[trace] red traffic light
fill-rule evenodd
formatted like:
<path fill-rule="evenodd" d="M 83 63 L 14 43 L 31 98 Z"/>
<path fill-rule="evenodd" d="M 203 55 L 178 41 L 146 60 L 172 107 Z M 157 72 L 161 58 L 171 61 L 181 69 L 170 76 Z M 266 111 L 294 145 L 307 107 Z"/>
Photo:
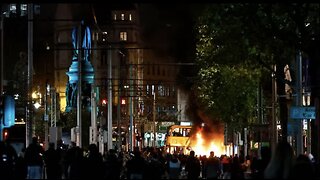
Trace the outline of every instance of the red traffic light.
<path fill-rule="evenodd" d="M 126 104 L 126 100 L 125 99 L 121 99 L 121 104 L 124 105 Z"/>
<path fill-rule="evenodd" d="M 108 102 L 108 100 L 106 99 L 102 99 L 102 103 L 101 101 L 102 105 L 106 105 Z"/>

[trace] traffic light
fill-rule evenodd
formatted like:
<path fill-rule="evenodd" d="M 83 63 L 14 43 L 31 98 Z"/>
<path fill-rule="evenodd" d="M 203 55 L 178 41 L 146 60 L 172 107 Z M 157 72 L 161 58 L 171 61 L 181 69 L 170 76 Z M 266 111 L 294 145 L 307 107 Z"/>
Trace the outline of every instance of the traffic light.
<path fill-rule="evenodd" d="M 108 101 L 105 97 L 103 100 L 102 98 L 101 105 L 104 106 L 108 103 Z"/>
<path fill-rule="evenodd" d="M 7 129 L 5 129 L 4 132 L 3 136 L 3 140 L 6 140 L 7 139 L 9 134 Z"/>
<path fill-rule="evenodd" d="M 126 100 L 125 99 L 121 99 L 121 105 L 125 105 L 126 104 Z"/>

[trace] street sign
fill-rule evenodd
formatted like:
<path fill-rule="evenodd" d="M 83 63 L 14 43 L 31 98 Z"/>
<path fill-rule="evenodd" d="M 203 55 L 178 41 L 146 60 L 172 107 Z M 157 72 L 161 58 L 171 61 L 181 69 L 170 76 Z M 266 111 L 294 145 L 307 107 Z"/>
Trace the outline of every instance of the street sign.
<path fill-rule="evenodd" d="M 290 108 L 290 118 L 295 119 L 314 119 L 316 118 L 315 107 L 300 107 L 294 106 Z"/>

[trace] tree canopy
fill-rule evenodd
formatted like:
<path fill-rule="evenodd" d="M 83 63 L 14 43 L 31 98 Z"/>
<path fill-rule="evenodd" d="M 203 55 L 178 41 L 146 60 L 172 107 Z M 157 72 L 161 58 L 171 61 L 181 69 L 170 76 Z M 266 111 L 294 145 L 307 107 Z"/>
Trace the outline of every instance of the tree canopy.
<path fill-rule="evenodd" d="M 199 67 L 198 77 L 194 86 L 201 105 L 208 112 L 226 122 L 236 122 L 237 125 L 254 121 L 256 108 L 256 98 L 259 82 L 268 83 L 271 78 L 272 71 L 271 66 L 275 64 L 280 67 L 277 73 L 277 80 L 280 86 L 279 91 L 284 91 L 284 83 L 291 84 L 284 80 L 284 74 L 281 68 L 293 62 L 298 50 L 300 50 L 307 55 L 314 53 L 316 49 L 312 45 L 319 40 L 319 4 L 301 3 L 279 4 L 240 3 L 228 4 L 210 4 L 199 18 L 197 26 L 197 63 Z M 264 87 L 271 86 L 271 84 L 262 86 Z"/>

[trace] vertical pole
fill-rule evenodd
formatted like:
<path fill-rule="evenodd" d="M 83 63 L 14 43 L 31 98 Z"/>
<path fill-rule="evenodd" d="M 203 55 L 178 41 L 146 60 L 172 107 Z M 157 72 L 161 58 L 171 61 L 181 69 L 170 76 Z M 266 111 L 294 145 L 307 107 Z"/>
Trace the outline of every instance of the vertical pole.
<path fill-rule="evenodd" d="M 261 85 L 259 81 L 258 85 L 257 94 L 257 104 L 258 108 L 257 106 L 258 110 L 257 108 L 258 114 L 258 119 L 259 125 L 262 125 L 262 120 L 261 116 L 262 118 L 261 110 L 262 106 L 261 108 Z M 258 132 L 259 130 L 260 140 L 258 143 L 258 154 L 260 158 L 261 144 L 262 144 L 261 141 L 261 130 L 259 127 L 258 131 L 257 129 L 253 130 L 257 133 L 257 130 Z"/>
<path fill-rule="evenodd" d="M 3 78 L 4 74 L 3 71 L 4 67 L 3 69 L 4 63 L 4 49 L 3 44 L 4 42 L 3 37 L 4 39 L 3 33 L 4 29 L 3 22 L 4 18 L 2 14 L 0 15 L 1 17 L 0 27 L 1 29 L 1 52 L 0 73 L 1 78 L 0 79 L 0 93 L 1 93 L 0 95 L 3 95 L 4 77 Z M 2 134 L 1 135 L 2 137 Z"/>
<path fill-rule="evenodd" d="M 33 124 L 32 121 L 33 119 L 31 111 L 32 107 L 31 100 L 33 77 L 33 4 L 31 3 L 32 4 L 28 4 L 28 48 L 28 71 L 27 92 L 28 90 L 27 97 L 27 102 L 26 121 L 26 146 L 27 146 L 31 143 L 32 135 L 33 137 L 33 132 L 32 128 Z"/>
<path fill-rule="evenodd" d="M 81 100 L 82 100 L 81 96 L 82 94 L 81 90 L 82 84 L 82 77 L 81 79 L 82 73 L 82 50 L 81 39 L 82 41 L 81 33 L 82 35 L 81 28 L 81 22 L 78 29 L 77 45 L 78 49 L 78 83 L 77 90 L 78 88 L 77 95 L 77 125 L 78 129 L 77 136 L 77 144 L 81 149 L 82 145 L 82 116 L 81 118 L 82 105 Z"/>
<path fill-rule="evenodd" d="M 95 143 L 93 144 L 97 144 L 97 128 L 96 111 L 96 99 L 95 101 L 96 97 L 95 90 L 93 89 L 95 89 L 94 85 L 92 85 L 91 92 L 91 122 L 92 134 L 92 138 L 89 140 L 91 141 L 90 144 Z"/>
<path fill-rule="evenodd" d="M 153 140 L 153 147 L 157 146 L 156 145 L 156 120 L 155 122 L 156 116 L 156 90 L 154 90 L 153 95 L 153 133 L 154 137 Z"/>
<path fill-rule="evenodd" d="M 108 111 L 107 128 L 108 132 L 107 141 L 107 150 L 112 149 L 112 58 L 111 54 L 112 52 L 111 47 L 109 47 L 108 52 Z"/>
<path fill-rule="evenodd" d="M 4 54 L 3 49 L 4 51 L 3 42 L 3 18 L 4 20 L 3 15 L 1 12 L 1 20 L 0 24 L 1 34 L 1 49 L 0 70 L 0 96 L 4 95 L 3 94 L 3 78 L 4 80 L 3 73 L 3 63 L 4 65 L 3 58 L 3 52 Z M 3 117 L 0 116 L 0 141 L 2 141 L 3 137 L 2 126 L 3 122 L 2 121 L 4 120 Z"/>
<path fill-rule="evenodd" d="M 45 90 L 44 103 L 44 116 L 45 132 L 45 149 L 47 150 L 49 146 L 48 145 L 48 102 L 47 104 L 48 98 L 47 100 L 48 96 L 47 97 L 49 90 L 50 92 L 50 87 L 48 87 L 48 82 L 46 82 Z"/>
<path fill-rule="evenodd" d="M 247 128 L 244 128 L 244 156 L 245 158 L 248 154 L 247 140 Z"/>
<path fill-rule="evenodd" d="M 121 118 L 121 93 L 120 95 L 121 91 L 122 85 L 120 82 L 120 86 L 118 88 L 118 99 L 117 112 L 117 116 L 118 120 L 117 118 L 118 135 L 118 140 L 117 144 L 118 142 L 117 146 L 119 151 L 121 150 L 122 139 L 121 134 L 121 122 L 120 124 Z M 119 73 L 120 71 L 120 67 L 118 71 Z M 120 77 L 119 74 L 118 77 Z"/>
<path fill-rule="evenodd" d="M 276 113 L 276 112 L 275 108 L 277 99 L 276 94 L 277 90 L 276 89 L 276 65 L 273 65 L 272 70 L 273 68 L 272 77 L 272 124 L 271 122 L 272 127 L 271 140 L 272 148 L 272 152 L 274 152 L 276 147 L 278 134 L 277 131 Z"/>
<path fill-rule="evenodd" d="M 312 142 L 311 135 L 311 120 L 309 119 L 307 119 L 307 153 L 310 154 L 311 152 L 311 140 Z"/>
<path fill-rule="evenodd" d="M 134 134 L 133 117 L 133 99 L 132 101 L 133 95 L 133 82 L 132 78 L 133 80 L 132 73 L 132 66 L 130 63 L 129 68 L 130 84 L 130 89 L 129 106 L 129 114 L 130 118 L 129 116 L 130 122 L 130 131 L 129 140 L 130 148 L 133 152 L 134 145 L 134 141 L 133 137 L 134 138 L 133 134 Z"/>
<path fill-rule="evenodd" d="M 119 77 L 121 77 L 121 72 L 120 74 L 121 68 L 121 64 L 122 60 L 120 58 L 120 60 L 117 67 L 118 68 L 117 72 L 117 76 L 119 80 L 118 83 L 118 94 L 117 111 L 117 122 L 118 134 L 118 138 L 117 145 L 118 151 L 121 151 L 122 138 L 121 133 L 121 93 L 123 85 L 123 79 Z M 121 58 L 123 58 L 122 56 Z"/>
<path fill-rule="evenodd" d="M 296 62 L 297 66 L 296 68 L 297 70 L 297 82 L 296 86 L 297 92 L 296 91 L 297 97 L 296 102 L 296 106 L 302 106 L 302 69 L 302 57 L 300 49 L 298 52 L 297 63 Z M 297 119 L 296 123 L 297 131 L 297 155 L 302 154 L 303 154 L 303 139 L 302 134 L 303 128 L 303 120 L 301 119 Z"/>
<path fill-rule="evenodd" d="M 4 52 L 3 41 L 4 43 L 3 37 L 4 39 L 3 33 L 4 29 L 3 24 L 3 19 L 4 19 L 2 14 L 0 15 L 1 20 L 0 24 L 1 32 L 1 49 L 0 70 L 0 98 L 3 94 L 3 81 L 4 77 L 2 76 L 4 76 L 3 69 L 4 64 L 3 60 L 4 62 L 3 56 L 4 58 Z M 2 131 L 3 129 L 2 124 L 3 124 L 2 120 L 3 122 L 3 117 L 1 114 L 0 119 L 0 141 L 2 141 L 3 137 L 3 131 Z"/>

